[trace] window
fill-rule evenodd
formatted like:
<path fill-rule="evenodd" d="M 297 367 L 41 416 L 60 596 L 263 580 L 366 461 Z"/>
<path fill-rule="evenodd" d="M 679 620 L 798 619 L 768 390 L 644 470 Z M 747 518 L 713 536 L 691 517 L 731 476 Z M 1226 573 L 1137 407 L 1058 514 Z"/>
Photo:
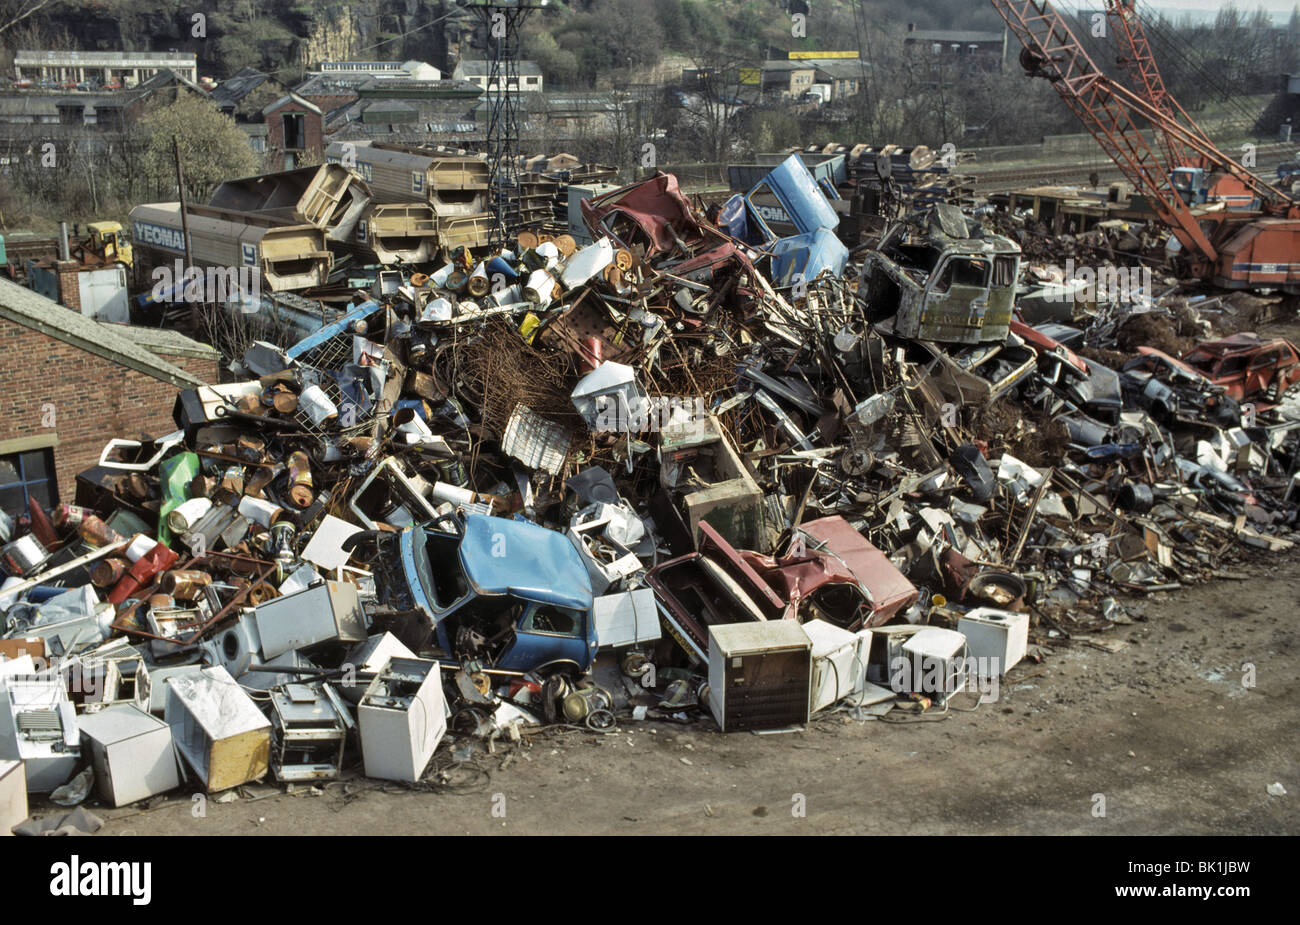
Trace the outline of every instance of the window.
<path fill-rule="evenodd" d="M 582 615 L 578 612 L 550 605 L 538 604 L 532 607 L 520 623 L 519 628 L 520 632 L 539 633 L 577 637 L 582 634 Z"/>
<path fill-rule="evenodd" d="M 531 86 L 535 86 L 539 84 L 539 77 L 527 77 L 525 80 L 526 85 Z"/>
<path fill-rule="evenodd" d="M 994 260 L 994 270 L 991 286 L 998 288 L 1006 288 L 1014 285 L 1016 281 L 1016 269 L 1017 261 L 1015 257 L 1009 256 L 996 256 Z"/>
<path fill-rule="evenodd" d="M 57 498 L 53 453 L 48 448 L 0 456 L 0 510 L 14 516 L 27 512 L 29 498 L 34 498 L 44 508 L 53 507 Z"/>
<path fill-rule="evenodd" d="M 986 288 L 989 265 L 986 260 L 966 258 L 953 258 L 944 267 L 932 288 L 933 292 L 940 294 L 948 292 L 954 286 Z"/>
<path fill-rule="evenodd" d="M 289 113 L 283 115 L 284 145 L 285 150 L 302 150 L 306 148 L 305 131 L 305 116 L 301 113 Z"/>

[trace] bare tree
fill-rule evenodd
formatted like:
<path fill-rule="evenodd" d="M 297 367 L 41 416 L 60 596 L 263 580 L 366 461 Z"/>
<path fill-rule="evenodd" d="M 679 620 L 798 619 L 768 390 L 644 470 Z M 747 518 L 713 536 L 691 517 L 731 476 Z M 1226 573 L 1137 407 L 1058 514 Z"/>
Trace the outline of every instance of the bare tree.
<path fill-rule="evenodd" d="M 50 4 L 54 0 L 0 0 L 0 34 L 4 33 L 33 15 Z"/>
<path fill-rule="evenodd" d="M 741 111 L 745 104 L 740 97 L 745 86 L 742 82 L 742 68 L 753 68 L 754 62 L 752 50 L 727 43 L 717 45 L 696 43 L 688 54 L 698 76 L 697 85 L 683 92 L 683 106 L 688 122 L 700 136 L 702 154 L 707 161 L 722 162 L 729 159 L 731 148 L 737 137 Z"/>

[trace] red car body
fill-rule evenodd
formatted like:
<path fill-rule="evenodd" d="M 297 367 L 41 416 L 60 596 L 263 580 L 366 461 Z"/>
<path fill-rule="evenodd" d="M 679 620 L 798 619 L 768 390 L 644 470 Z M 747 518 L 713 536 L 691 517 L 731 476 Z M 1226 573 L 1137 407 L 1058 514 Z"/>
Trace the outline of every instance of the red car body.
<path fill-rule="evenodd" d="M 1200 372 L 1216 385 L 1222 386 L 1230 397 L 1240 402 L 1260 397 L 1277 400 L 1293 385 L 1300 381 L 1300 357 L 1294 344 L 1282 338 L 1261 338 L 1257 333 L 1243 332 L 1219 340 L 1202 343 L 1182 357 L 1183 362 Z"/>

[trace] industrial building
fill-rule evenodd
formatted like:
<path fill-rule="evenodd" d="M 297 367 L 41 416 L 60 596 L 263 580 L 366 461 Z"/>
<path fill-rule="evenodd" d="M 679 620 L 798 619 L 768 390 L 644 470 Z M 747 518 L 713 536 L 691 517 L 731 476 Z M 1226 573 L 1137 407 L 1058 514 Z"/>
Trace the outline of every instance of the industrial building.
<path fill-rule="evenodd" d="M 117 82 L 129 88 L 164 70 L 172 70 L 191 82 L 198 81 L 196 56 L 192 53 L 170 52 L 146 52 L 52 51 L 20 50 L 15 55 L 14 68 L 16 79 L 52 80 L 62 83 L 79 83 L 96 80 L 105 85 Z"/>

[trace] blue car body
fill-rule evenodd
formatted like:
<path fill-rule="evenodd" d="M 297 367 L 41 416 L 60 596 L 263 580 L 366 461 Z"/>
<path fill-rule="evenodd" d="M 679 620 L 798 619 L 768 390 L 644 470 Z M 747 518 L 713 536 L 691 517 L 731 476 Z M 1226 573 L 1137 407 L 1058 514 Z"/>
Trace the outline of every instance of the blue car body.
<path fill-rule="evenodd" d="M 580 554 L 566 536 L 531 522 L 471 513 L 453 521 L 454 530 L 439 529 L 443 521 L 408 528 L 397 537 L 402 569 L 413 602 L 430 619 L 440 649 L 454 655 L 457 629 L 465 626 L 487 635 L 494 630 L 505 638 L 489 666 L 499 670 L 524 672 L 571 664 L 582 674 L 590 670 L 598 645 L 592 611 L 593 598 L 589 575 Z"/>
<path fill-rule="evenodd" d="M 787 287 L 799 282 L 810 282 L 826 274 L 841 276 L 848 261 L 848 250 L 835 234 L 840 219 L 828 200 L 837 196 L 833 186 L 816 178 L 797 154 L 793 154 L 768 173 L 743 197 L 733 197 L 723 208 L 719 221 L 727 232 L 750 243 L 765 246 L 772 258 L 772 277 L 778 287 Z M 799 233 L 781 238 L 773 231 L 763 213 L 764 207 L 754 198 L 765 192 L 775 199 L 784 218 Z"/>

